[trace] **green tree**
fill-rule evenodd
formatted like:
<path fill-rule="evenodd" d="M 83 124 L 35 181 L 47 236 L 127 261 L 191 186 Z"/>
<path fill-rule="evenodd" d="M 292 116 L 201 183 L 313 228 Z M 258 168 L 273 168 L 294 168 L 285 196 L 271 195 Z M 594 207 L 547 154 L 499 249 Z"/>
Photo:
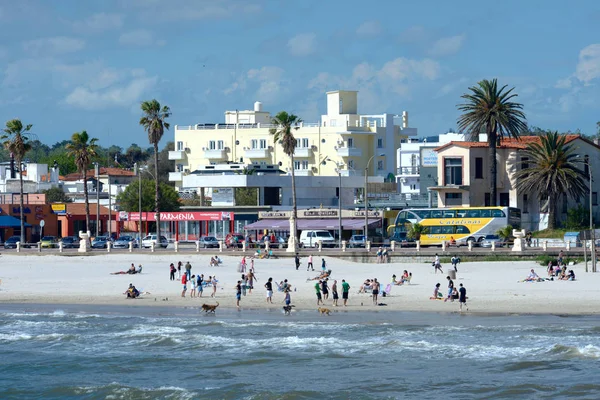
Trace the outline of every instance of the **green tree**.
<path fill-rule="evenodd" d="M 513 237 L 512 234 L 513 228 L 510 224 L 498 230 L 496 233 L 503 241 L 504 242 L 508 242 L 509 239 Z"/>
<path fill-rule="evenodd" d="M 161 106 L 158 100 L 154 99 L 149 101 L 145 101 L 141 103 L 141 109 L 143 113 L 139 123 L 148 134 L 149 142 L 153 145 L 154 153 L 155 186 L 155 210 L 157 217 L 156 223 L 157 235 L 160 239 L 160 207 L 159 172 L 158 163 L 159 165 L 159 154 L 158 145 L 164 133 L 164 129 L 169 129 L 170 124 L 165 120 L 172 115 L 168 106 Z"/>
<path fill-rule="evenodd" d="M 420 240 L 421 235 L 426 234 L 429 232 L 428 227 L 425 226 L 418 223 L 413 223 L 415 224 L 411 224 L 409 229 L 407 232 L 407 238 L 415 241 Z"/>
<path fill-rule="evenodd" d="M 73 158 L 78 170 L 82 177 L 83 183 L 85 203 L 86 221 L 86 231 L 89 231 L 90 221 L 89 200 L 87 184 L 87 171 L 91 163 L 97 156 L 98 145 L 96 143 L 98 139 L 96 138 L 90 138 L 86 131 L 72 134 L 71 141 L 66 146 L 69 156 Z"/>
<path fill-rule="evenodd" d="M 521 158 L 526 157 L 529 167 L 516 172 L 515 177 L 517 183 L 516 187 L 519 192 L 535 194 L 541 199 L 547 199 L 549 216 L 548 221 L 548 229 L 552 230 L 556 228 L 556 210 L 559 196 L 565 193 L 568 197 L 575 198 L 585 195 L 587 190 L 585 182 L 587 178 L 583 170 L 578 168 L 582 161 L 574 151 L 572 145 L 566 144 L 566 136 L 555 132 L 542 135 L 539 143 L 530 143 L 523 152 Z"/>
<path fill-rule="evenodd" d="M 159 206 L 161 211 L 165 212 L 178 211 L 180 207 L 179 193 L 174 188 L 164 183 L 159 184 L 160 200 Z M 129 184 L 124 191 L 117 196 L 117 201 L 121 210 L 130 211 L 138 211 L 139 207 L 139 188 L 138 184 Z M 154 196 L 155 192 L 155 181 L 148 179 L 142 179 L 142 211 L 150 211 L 155 210 Z"/>
<path fill-rule="evenodd" d="M 291 165 L 292 193 L 292 204 L 293 208 L 292 213 L 292 218 L 294 222 L 294 226 L 297 226 L 297 211 L 296 194 L 294 156 L 296 145 L 296 140 L 291 129 L 296 130 L 300 129 L 299 124 L 303 122 L 299 117 L 293 114 L 289 114 L 285 111 L 280 111 L 272 120 L 272 124 L 276 126 L 276 128 L 270 128 L 270 134 L 274 135 L 274 142 L 281 145 L 285 154 L 290 157 Z M 290 232 L 290 240 L 293 244 L 293 246 L 287 246 L 295 250 L 297 243 L 297 228 L 295 232 Z"/>
<path fill-rule="evenodd" d="M 473 141 L 478 141 L 479 133 L 486 133 L 489 146 L 489 153 L 491 196 L 491 205 L 495 206 L 497 202 L 497 163 L 496 156 L 498 143 L 504 137 L 517 138 L 527 130 L 526 118 L 523 110 L 523 105 L 512 101 L 518 95 L 513 92 L 514 88 L 508 89 L 506 85 L 498 89 L 497 79 L 480 81 L 476 86 L 469 87 L 470 92 L 461 96 L 466 102 L 458 105 L 458 110 L 464 113 L 458 119 L 459 130 L 467 133 Z"/>
<path fill-rule="evenodd" d="M 72 201 L 65 193 L 61 188 L 57 187 L 53 187 L 51 188 L 43 191 L 43 192 L 46 196 L 46 202 L 49 203 L 61 203 L 72 202 Z"/>
<path fill-rule="evenodd" d="M 19 201 L 20 211 L 20 242 L 25 244 L 25 229 L 24 212 L 23 189 L 23 178 L 22 161 L 26 153 L 31 150 L 31 145 L 29 141 L 30 131 L 32 127 L 31 124 L 24 126 L 19 119 L 14 119 L 6 122 L 6 126 L 3 131 L 5 133 L 0 137 L 4 142 L 4 147 L 14 156 L 17 167 L 19 171 L 20 197 Z"/>
<path fill-rule="evenodd" d="M 588 222 L 589 224 L 589 210 L 581 204 L 576 207 L 570 207 L 567 211 L 567 218 L 565 224 L 565 228 L 568 230 L 576 230 L 589 229 Z"/>

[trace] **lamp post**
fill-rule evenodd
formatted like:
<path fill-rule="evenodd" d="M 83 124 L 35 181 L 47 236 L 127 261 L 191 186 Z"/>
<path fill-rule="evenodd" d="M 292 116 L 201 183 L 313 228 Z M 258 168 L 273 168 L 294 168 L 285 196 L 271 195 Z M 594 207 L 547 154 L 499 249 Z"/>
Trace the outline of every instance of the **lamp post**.
<path fill-rule="evenodd" d="M 593 223 L 593 201 L 592 203 L 593 195 L 593 191 L 592 182 L 593 184 L 592 169 L 590 164 L 588 160 L 587 164 L 589 173 L 589 186 L 590 184 L 589 193 L 589 220 L 591 240 L 591 254 L 592 262 L 591 264 L 592 268 L 592 272 L 596 272 L 596 265 L 595 242 L 595 233 Z"/>
<path fill-rule="evenodd" d="M 141 195 L 142 191 L 141 178 L 141 167 L 138 167 L 138 163 L 134 163 L 134 174 L 138 176 L 139 189 L 138 193 L 139 213 L 138 217 L 139 217 L 138 225 L 139 231 L 139 248 L 141 248 L 142 234 L 142 204 Z"/>
<path fill-rule="evenodd" d="M 364 222 L 364 230 L 365 244 L 365 248 L 367 247 L 368 235 L 368 197 L 367 193 L 368 187 L 368 174 L 370 162 L 377 156 L 386 156 L 382 153 L 377 155 L 375 154 L 370 157 L 366 165 L 365 172 L 364 200 L 365 211 Z"/>
<path fill-rule="evenodd" d="M 99 194 L 99 166 L 98 161 L 94 163 L 95 168 L 96 190 L 96 199 L 97 203 L 96 210 L 96 238 L 100 235 L 99 231 L 100 215 Z"/>

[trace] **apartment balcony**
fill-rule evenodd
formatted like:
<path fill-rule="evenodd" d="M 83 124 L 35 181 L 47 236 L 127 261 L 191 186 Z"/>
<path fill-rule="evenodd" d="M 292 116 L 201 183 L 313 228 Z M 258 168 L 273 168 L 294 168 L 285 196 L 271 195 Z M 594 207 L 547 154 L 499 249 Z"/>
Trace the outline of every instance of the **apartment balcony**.
<path fill-rule="evenodd" d="M 245 158 L 256 159 L 262 159 L 269 158 L 269 152 L 272 150 L 269 148 L 244 148 L 244 156 Z"/>
<path fill-rule="evenodd" d="M 168 159 L 171 160 L 182 160 L 186 158 L 186 154 L 185 150 L 176 150 L 174 151 L 169 151 L 168 154 Z"/>
<path fill-rule="evenodd" d="M 420 168 L 418 167 L 399 167 L 401 168 L 397 168 L 397 175 L 402 176 L 418 176 L 420 173 Z"/>
<path fill-rule="evenodd" d="M 313 173 L 311 169 L 297 169 L 294 171 L 295 175 L 296 176 L 313 176 Z"/>
<path fill-rule="evenodd" d="M 169 176 L 168 180 L 174 182 L 182 181 L 182 180 L 184 173 L 182 172 L 169 172 Z"/>
<path fill-rule="evenodd" d="M 338 147 L 336 151 L 337 151 L 337 155 L 340 157 L 361 157 L 362 155 L 362 150 L 361 148 L 351 147 Z"/>
<path fill-rule="evenodd" d="M 312 147 L 302 148 L 298 148 L 298 146 L 295 150 L 294 155 L 294 157 L 299 158 L 308 158 L 312 157 L 313 153 L 313 151 Z"/>
<path fill-rule="evenodd" d="M 221 160 L 225 159 L 227 158 L 226 149 L 210 149 L 206 148 L 205 150 L 204 148 L 204 158 L 208 159 Z"/>
<path fill-rule="evenodd" d="M 343 169 L 339 171 L 341 175 L 341 176 L 345 177 L 354 176 L 364 176 L 364 172 L 362 170 L 360 171 Z"/>

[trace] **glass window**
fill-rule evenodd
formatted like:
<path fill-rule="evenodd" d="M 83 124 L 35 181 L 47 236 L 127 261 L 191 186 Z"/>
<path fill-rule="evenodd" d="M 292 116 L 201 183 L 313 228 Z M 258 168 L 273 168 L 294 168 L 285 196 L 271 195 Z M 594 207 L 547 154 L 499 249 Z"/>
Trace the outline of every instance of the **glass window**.
<path fill-rule="evenodd" d="M 456 226 L 456 233 L 462 234 L 466 234 L 470 233 L 469 229 L 467 227 L 460 225 L 458 226 Z"/>
<path fill-rule="evenodd" d="M 490 218 L 492 215 L 492 210 L 487 209 L 485 210 L 480 210 L 480 214 L 482 218 Z"/>
<path fill-rule="evenodd" d="M 482 215 L 480 215 L 480 210 L 467 210 L 466 213 L 466 217 L 469 218 L 478 218 Z"/>
<path fill-rule="evenodd" d="M 475 179 L 483 179 L 483 158 L 479 157 L 476 157 L 475 160 Z"/>
<path fill-rule="evenodd" d="M 302 141 L 302 147 L 304 148 L 308 148 L 309 146 L 309 142 L 308 138 L 303 138 Z"/>
<path fill-rule="evenodd" d="M 523 195 L 523 213 L 528 213 L 528 205 L 529 207 L 528 200 L 528 195 L 524 194 L 526 195 Z"/>
<path fill-rule="evenodd" d="M 214 150 L 216 147 L 216 142 L 214 141 L 209 141 L 209 148 L 210 150 Z"/>
<path fill-rule="evenodd" d="M 527 157 L 522 157 L 521 160 L 521 170 L 525 170 L 529 168 L 529 158 Z"/>
<path fill-rule="evenodd" d="M 442 216 L 444 218 L 455 218 L 456 214 L 456 210 L 444 210 Z"/>
<path fill-rule="evenodd" d="M 182 141 L 178 141 L 177 144 L 177 150 L 180 151 L 184 150 L 183 143 Z"/>
<path fill-rule="evenodd" d="M 458 218 L 462 218 L 466 217 L 466 210 L 456 210 L 457 216 Z"/>
<path fill-rule="evenodd" d="M 266 139 L 260 139 L 260 149 L 266 149 L 267 147 L 267 143 Z"/>
<path fill-rule="evenodd" d="M 384 164 L 383 166 L 384 162 L 381 160 L 380 159 L 377 163 L 377 169 L 379 170 L 383 170 L 384 168 Z"/>
<path fill-rule="evenodd" d="M 222 150 L 224 149 L 224 142 L 221 140 L 220 139 L 217 143 L 217 149 Z"/>
<path fill-rule="evenodd" d="M 431 234 L 441 234 L 441 226 L 429 226 L 428 229 L 428 233 Z"/>
<path fill-rule="evenodd" d="M 254 139 L 252 139 L 251 142 L 251 148 L 253 149 L 257 149 L 258 147 L 258 140 Z"/>
<path fill-rule="evenodd" d="M 441 229 L 441 233 L 444 234 L 453 234 L 454 232 L 454 226 L 442 226 Z"/>
<path fill-rule="evenodd" d="M 431 217 L 429 218 L 442 218 L 442 211 L 440 210 L 431 210 Z"/>
<path fill-rule="evenodd" d="M 301 166 L 301 162 L 299 161 L 294 161 L 294 168 L 295 170 L 299 170 Z"/>
<path fill-rule="evenodd" d="M 382 138 L 378 138 L 377 141 L 377 148 L 383 148 L 383 140 Z"/>
<path fill-rule="evenodd" d="M 354 146 L 354 142 L 353 138 L 348 138 L 347 143 L 347 147 L 349 148 L 353 148 Z"/>
<path fill-rule="evenodd" d="M 431 212 L 431 210 L 415 210 L 414 212 L 419 218 L 424 219 L 430 218 Z"/>
<path fill-rule="evenodd" d="M 444 169 L 445 185 L 462 185 L 462 158 L 444 158 Z"/>
<path fill-rule="evenodd" d="M 494 209 L 496 210 L 492 210 L 492 217 L 498 218 L 502 217 L 506 217 L 505 213 L 501 210 Z"/>
<path fill-rule="evenodd" d="M 349 160 L 348 165 L 350 169 L 354 169 L 354 164 L 355 166 L 354 160 Z"/>
<path fill-rule="evenodd" d="M 308 161 L 302 161 L 302 169 L 306 170 L 308 169 L 308 165 L 309 165 Z"/>

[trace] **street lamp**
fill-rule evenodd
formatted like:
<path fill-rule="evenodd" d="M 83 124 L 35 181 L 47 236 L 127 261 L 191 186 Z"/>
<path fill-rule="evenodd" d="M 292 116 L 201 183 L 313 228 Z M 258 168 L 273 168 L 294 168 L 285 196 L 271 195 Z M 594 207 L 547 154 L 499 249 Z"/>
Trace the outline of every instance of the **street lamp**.
<path fill-rule="evenodd" d="M 364 199 L 365 214 L 364 219 L 364 230 L 365 244 L 365 248 L 367 248 L 368 234 L 368 197 L 367 193 L 368 187 L 368 174 L 370 162 L 377 156 L 382 157 L 386 155 L 383 153 L 371 156 L 366 164 L 365 173 Z"/>
<path fill-rule="evenodd" d="M 140 166 L 139 168 L 137 163 L 138 162 L 134 163 L 134 175 L 138 176 L 139 188 L 138 194 L 139 212 L 139 216 L 138 214 L 139 219 L 138 223 L 139 233 L 139 248 L 141 248 L 142 234 L 142 202 L 141 198 L 142 188 L 141 173 L 142 171 Z"/>
<path fill-rule="evenodd" d="M 327 161 L 332 162 L 336 164 L 336 171 L 339 177 L 338 198 L 338 220 L 339 242 L 339 247 L 341 250 L 342 244 L 342 228 L 343 230 L 342 221 L 342 181 L 341 168 L 343 164 L 338 163 L 328 158 L 324 159 L 322 164 L 326 164 Z"/>
<path fill-rule="evenodd" d="M 99 164 L 98 162 L 94 162 L 95 171 L 96 187 L 96 199 L 97 203 L 96 210 L 96 237 L 100 236 L 99 229 L 100 215 L 99 194 Z"/>
<path fill-rule="evenodd" d="M 592 169 L 588 159 L 586 160 L 586 164 L 588 168 L 589 174 L 589 220 L 591 240 L 591 248 L 592 268 L 592 272 L 596 272 L 596 264 L 595 243 L 595 233 L 593 223 L 593 205 L 592 201 L 593 197 L 593 191 L 592 182 L 593 184 Z"/>

